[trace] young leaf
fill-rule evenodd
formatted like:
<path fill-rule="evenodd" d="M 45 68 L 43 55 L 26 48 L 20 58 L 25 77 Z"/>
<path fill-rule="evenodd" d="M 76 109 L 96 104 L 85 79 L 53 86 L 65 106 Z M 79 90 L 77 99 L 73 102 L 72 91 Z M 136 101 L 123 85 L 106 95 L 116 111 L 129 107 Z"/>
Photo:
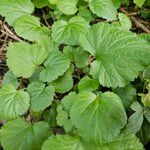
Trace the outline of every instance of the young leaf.
<path fill-rule="evenodd" d="M 0 14 L 6 18 L 6 20 L 10 25 L 14 25 L 14 22 L 20 17 L 24 15 L 33 13 L 34 9 L 34 5 L 32 4 L 30 0 L 0 0 Z"/>
<path fill-rule="evenodd" d="M 60 93 L 64 93 L 69 91 L 73 86 L 73 78 L 72 80 L 73 67 L 72 67 L 68 69 L 63 76 L 60 77 L 51 83 L 51 84 L 55 89 L 56 92 Z"/>
<path fill-rule="evenodd" d="M 7 72 L 4 76 L 2 84 L 2 86 L 9 84 L 12 84 L 16 89 L 19 85 L 19 83 L 16 76 L 9 70 L 8 72 L 7 70 Z"/>
<path fill-rule="evenodd" d="M 75 48 L 77 47 L 66 46 L 63 50 L 66 55 L 67 55 L 71 62 L 74 62 L 77 67 L 79 68 L 83 68 L 89 64 L 89 59 L 90 57 L 88 52 L 83 50 L 83 48 L 81 47 Z"/>
<path fill-rule="evenodd" d="M 144 4 L 145 0 L 134 0 L 134 3 L 138 6 L 140 7 Z"/>
<path fill-rule="evenodd" d="M 137 133 L 141 128 L 143 121 L 143 112 L 144 114 L 142 106 L 137 102 L 135 102 L 131 105 L 131 109 L 135 111 L 135 113 L 134 113 L 130 116 L 128 120 L 129 122 L 127 125 L 127 129 L 128 129 L 134 133 Z"/>
<path fill-rule="evenodd" d="M 56 116 L 57 121 L 57 125 L 62 126 L 63 126 L 63 127 L 65 130 L 65 132 L 70 132 L 72 130 L 73 126 L 72 122 L 71 121 L 68 117 L 68 113 L 64 110 L 62 105 L 59 105 L 57 108 L 57 118 Z"/>
<path fill-rule="evenodd" d="M 57 8 L 62 12 L 67 15 L 72 15 L 76 13 L 77 11 L 77 6 L 76 6 L 78 2 L 78 0 L 70 0 L 72 1 L 68 0 L 58 0 L 57 3 Z"/>
<path fill-rule="evenodd" d="M 92 67 L 92 73 L 93 77 L 98 76 L 99 81 L 103 86 L 112 87 L 118 87 L 116 86 L 122 87 L 126 85 L 131 81 L 132 81 L 138 76 L 139 72 L 143 70 L 144 68 L 150 64 L 150 52 L 148 43 L 140 38 L 139 38 L 134 34 L 128 31 L 121 30 L 116 27 L 106 23 L 99 23 L 95 25 L 94 25 L 92 29 L 85 35 L 87 36 L 82 36 L 82 38 L 80 38 L 81 45 L 96 58 L 96 63 L 95 60 L 93 64 L 97 66 Z"/>
<path fill-rule="evenodd" d="M 117 135 L 126 123 L 127 118 L 126 115 L 123 105 L 121 101 L 117 95 L 111 92 L 107 92 L 102 94 L 96 95 L 92 93 L 82 92 L 84 93 L 79 93 L 73 103 L 70 112 L 70 116 L 71 120 L 74 125 L 78 130 L 81 136 L 87 141 L 91 143 L 104 143 L 112 141 Z"/>
<path fill-rule="evenodd" d="M 43 1 L 39 0 L 32 0 L 35 6 L 35 7 L 40 8 L 47 6 L 50 4 L 49 0 L 41 0 Z"/>
<path fill-rule="evenodd" d="M 118 16 L 120 24 L 124 29 L 129 30 L 131 29 L 132 25 L 131 21 L 127 15 L 123 13 L 118 13 Z"/>
<path fill-rule="evenodd" d="M 35 41 L 39 40 L 42 36 L 47 35 L 51 36 L 50 35 L 50 30 L 46 27 L 45 26 L 41 27 L 39 20 L 39 19 L 31 15 L 23 15 L 25 16 L 21 16 L 15 23 L 14 28 L 16 32 L 19 36 L 29 40 L 31 41 Z"/>
<path fill-rule="evenodd" d="M 79 16 L 76 16 L 69 20 L 69 22 L 63 21 L 65 20 L 60 20 L 55 22 L 52 27 L 52 39 L 56 42 L 61 44 L 63 43 L 71 45 L 75 45 L 79 43 L 78 38 L 79 40 L 79 36 L 86 33 L 86 32 L 90 27 L 87 21 L 83 18 Z"/>
<path fill-rule="evenodd" d="M 1 130 L 0 135 L 2 147 L 6 150 L 27 150 L 40 150 L 43 143 L 48 137 L 49 135 L 49 127 L 47 123 L 43 122 L 39 122 L 32 124 L 29 123 L 24 120 L 19 118 L 9 122 L 4 125 Z"/>
<path fill-rule="evenodd" d="M 43 70 L 40 74 L 40 80 L 44 81 L 45 82 L 51 82 L 56 79 L 60 76 L 62 76 L 70 66 L 70 62 L 68 58 L 67 59 L 66 55 L 59 51 L 54 51 L 56 52 L 50 52 L 49 55 L 48 59 L 44 62 L 45 69 L 43 69 Z"/>
<path fill-rule="evenodd" d="M 81 143 L 79 138 L 68 136 L 70 135 L 58 135 L 54 136 L 50 136 L 47 141 L 45 141 L 42 147 L 42 150 L 61 150 L 59 149 L 64 150 L 84 150 L 83 147 L 82 143 Z"/>
<path fill-rule="evenodd" d="M 51 86 L 49 86 L 45 87 L 45 84 L 38 82 L 40 83 L 36 82 L 34 82 L 30 84 L 29 85 L 27 89 L 28 93 L 30 94 L 31 102 L 31 110 L 35 112 L 43 110 L 47 107 L 51 105 L 54 95 L 54 88 Z"/>
<path fill-rule="evenodd" d="M 9 68 L 17 77 L 21 77 L 21 76 L 25 78 L 31 77 L 34 72 L 38 67 L 39 65 L 43 63 L 43 62 L 47 57 L 47 52 L 43 49 L 40 48 L 42 47 L 36 44 L 34 44 L 32 45 L 24 42 L 20 42 L 18 43 L 11 43 L 8 48 L 7 51 L 7 64 Z"/>
<path fill-rule="evenodd" d="M 82 78 L 79 83 L 78 86 L 79 91 L 87 91 L 91 92 L 97 90 L 99 86 L 99 84 L 98 80 L 92 79 L 90 77 L 86 76 Z"/>
<path fill-rule="evenodd" d="M 99 17 L 101 17 L 108 20 L 114 20 L 116 19 L 117 11 L 114 5 L 111 0 L 88 0 L 89 2 L 89 6 L 92 12 L 98 16 Z"/>
<path fill-rule="evenodd" d="M 8 84 L 4 86 L 0 89 L 0 112 L 1 116 L 5 119 L 12 119 L 18 117 L 18 116 L 23 114 L 24 113 L 28 110 L 29 106 L 30 99 L 28 93 L 23 91 L 24 90 L 21 90 L 17 91 L 14 87 L 13 85 L 9 84 Z"/>

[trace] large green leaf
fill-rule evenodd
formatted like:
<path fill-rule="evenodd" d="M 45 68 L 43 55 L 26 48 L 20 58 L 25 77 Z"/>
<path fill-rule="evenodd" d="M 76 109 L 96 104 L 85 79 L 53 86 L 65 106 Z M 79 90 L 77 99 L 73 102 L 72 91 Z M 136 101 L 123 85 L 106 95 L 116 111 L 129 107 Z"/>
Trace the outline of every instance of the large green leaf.
<path fill-rule="evenodd" d="M 2 147 L 6 150 L 40 150 L 43 143 L 48 137 L 49 135 L 49 127 L 47 123 L 43 122 L 39 122 L 32 124 L 29 123 L 24 120 L 19 118 L 19 119 L 14 120 L 9 122 L 4 125 L 0 131 L 0 135 Z"/>
<path fill-rule="evenodd" d="M 54 95 L 54 88 L 51 86 L 49 86 L 45 87 L 45 84 L 36 82 L 34 82 L 30 84 L 29 85 L 27 89 L 28 93 L 29 92 L 31 100 L 31 110 L 37 112 L 35 111 L 40 111 L 51 105 Z"/>
<path fill-rule="evenodd" d="M 68 136 L 70 135 L 56 135 L 58 136 L 53 136 L 49 137 L 47 141 L 45 141 L 42 147 L 42 150 L 84 150 L 83 147 L 82 143 L 81 143 L 79 138 Z"/>
<path fill-rule="evenodd" d="M 114 20 L 116 19 L 117 11 L 114 5 L 111 0 L 89 0 L 89 6 L 92 12 L 98 16 L 99 17 L 101 17 L 108 20 Z"/>
<path fill-rule="evenodd" d="M 1 116 L 5 119 L 10 119 L 18 117 L 18 116 L 23 114 L 24 113 L 28 110 L 29 106 L 30 99 L 28 93 L 23 91 L 24 90 L 21 90 L 17 91 L 14 87 L 13 85 L 9 84 L 8 84 L 4 86 L 0 89 L 0 112 Z"/>
<path fill-rule="evenodd" d="M 78 0 L 70 0 L 72 1 L 68 0 L 58 0 L 57 4 L 57 8 L 62 12 L 67 15 L 72 15 L 76 13 L 77 11 L 77 6 L 76 6 L 78 2 Z"/>
<path fill-rule="evenodd" d="M 65 20 L 60 20 L 55 22 L 52 27 L 52 39 L 56 42 L 61 44 L 62 43 L 68 44 L 70 45 L 74 45 L 78 44 L 79 41 L 78 40 L 80 35 L 85 34 L 86 32 L 90 27 L 87 21 L 83 18 L 79 16 L 76 16 L 69 20 L 69 22 L 63 21 Z"/>
<path fill-rule="evenodd" d="M 67 59 L 66 55 L 59 51 L 53 51 L 55 52 L 50 52 L 49 55 L 48 59 L 44 62 L 45 69 L 40 73 L 40 79 L 45 82 L 51 82 L 56 79 L 60 76 L 62 76 L 65 72 L 70 66 L 70 62 L 68 58 Z"/>
<path fill-rule="evenodd" d="M 30 14 L 34 11 L 34 6 L 31 2 L 30 0 L 0 0 L 0 14 L 5 17 L 7 22 L 11 25 L 14 25 L 14 23 L 17 19 L 23 15 Z"/>
<path fill-rule="evenodd" d="M 112 141 L 117 135 L 126 123 L 127 118 L 126 115 L 123 105 L 121 101 L 117 95 L 111 92 L 108 92 L 101 94 L 96 95 L 92 93 L 86 92 L 84 93 L 79 93 L 73 103 L 70 111 L 70 115 L 72 123 L 73 123 L 78 130 L 80 134 L 86 141 L 94 143 L 103 143 Z"/>
<path fill-rule="evenodd" d="M 122 87 L 129 83 L 129 82 L 134 80 L 138 75 L 140 71 L 150 64 L 150 48 L 147 42 L 140 38 L 136 36 L 136 34 L 129 32 L 131 31 L 126 31 L 119 29 L 116 27 L 106 23 L 98 23 L 98 24 L 93 26 L 93 28 L 85 35 L 87 36 L 82 36 L 82 38 L 80 38 L 81 45 L 96 58 L 92 65 L 91 73 L 93 76 L 98 78 L 100 83 L 104 86 L 111 87 L 115 87 L 119 86 Z"/>
<path fill-rule="evenodd" d="M 41 46 L 37 45 L 38 44 L 32 45 L 24 42 L 20 42 L 18 43 L 11 43 L 8 48 L 7 55 L 7 64 L 9 68 L 17 77 L 21 77 L 21 76 L 26 78 L 31 76 L 38 67 L 39 65 L 43 63 L 43 62 L 46 58 L 48 53 L 47 54 L 46 50 L 41 48 Z"/>
<path fill-rule="evenodd" d="M 15 23 L 14 27 L 17 34 L 21 37 L 22 37 L 31 41 L 35 41 L 39 40 L 42 36 L 47 35 L 51 36 L 50 35 L 50 31 L 47 27 L 43 26 L 43 28 L 40 24 L 39 19 L 33 16 L 29 15 L 23 15 L 25 16 L 21 16 Z"/>

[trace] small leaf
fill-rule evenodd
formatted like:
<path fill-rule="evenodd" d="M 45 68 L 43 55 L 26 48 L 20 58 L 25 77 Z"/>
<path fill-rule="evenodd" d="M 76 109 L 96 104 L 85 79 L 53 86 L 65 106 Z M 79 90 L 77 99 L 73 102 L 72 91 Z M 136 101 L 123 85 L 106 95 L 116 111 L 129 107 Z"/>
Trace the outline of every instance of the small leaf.
<path fill-rule="evenodd" d="M 133 110 L 136 112 L 134 113 L 130 116 L 128 120 L 129 122 L 127 125 L 127 129 L 128 129 L 134 133 L 137 133 L 141 128 L 143 121 L 143 109 L 139 103 L 138 102 L 134 102 L 131 106 L 132 110 Z"/>
<path fill-rule="evenodd" d="M 12 84 L 16 89 L 19 85 L 19 83 L 16 76 L 9 70 L 8 72 L 7 70 L 7 72 L 4 76 L 2 84 L 2 86 L 9 84 Z"/>
<path fill-rule="evenodd" d="M 20 119 L 16 119 L 5 124 L 2 128 L 0 134 L 2 147 L 6 150 L 40 150 L 43 143 L 47 138 L 49 135 L 49 127 L 47 123 L 43 122 L 39 122 L 32 124 L 29 123 L 24 120 L 19 118 Z"/>
<path fill-rule="evenodd" d="M 31 2 L 30 0 L 0 0 L 0 14 L 5 17 L 7 22 L 11 25 L 14 25 L 14 22 L 20 17 L 27 14 L 32 14 L 34 10 L 34 6 Z"/>
<path fill-rule="evenodd" d="M 45 82 L 52 82 L 52 81 L 57 79 L 58 77 L 63 75 L 70 66 L 70 62 L 69 60 L 66 56 L 66 55 L 59 51 L 54 51 L 56 52 L 50 52 L 49 55 L 48 59 L 44 62 L 45 70 L 44 68 L 40 74 L 40 80 L 41 80 Z"/>
<path fill-rule="evenodd" d="M 39 0 L 32 0 L 35 6 L 35 7 L 40 8 L 47 6 L 50 4 L 49 0 L 41 0 L 43 1 Z"/>
<path fill-rule="evenodd" d="M 140 7 L 144 4 L 145 0 L 134 0 L 134 3 L 138 6 Z"/>
<path fill-rule="evenodd" d="M 78 2 L 78 0 L 70 0 L 72 1 L 68 0 L 58 0 L 57 4 L 57 8 L 62 12 L 67 15 L 72 15 L 76 13 L 77 11 L 77 6 L 76 6 Z"/>
<path fill-rule="evenodd" d="M 22 37 L 31 41 L 35 41 L 39 40 L 42 36 L 47 35 L 51 36 L 50 35 L 50 30 L 46 27 L 45 26 L 41 27 L 39 20 L 39 19 L 33 16 L 29 15 L 23 15 L 25 16 L 21 16 L 15 23 L 14 28 L 17 34 L 21 37 Z"/>
<path fill-rule="evenodd" d="M 11 43 L 8 48 L 7 51 L 7 64 L 9 68 L 17 77 L 21 77 L 21 76 L 25 78 L 31 77 L 35 70 L 37 70 L 39 65 L 43 63 L 43 62 L 47 57 L 47 52 L 38 45 L 36 44 L 31 44 L 33 45 L 24 42 L 20 42 L 18 43 Z"/>
<path fill-rule="evenodd" d="M 111 0 L 89 0 L 89 6 L 92 12 L 98 16 L 99 17 L 101 17 L 108 20 L 114 20 L 116 19 L 117 11 L 114 5 Z"/>
<path fill-rule="evenodd" d="M 9 84 L 8 84 L 4 86 L 0 89 L 0 110 L 1 116 L 5 119 L 10 119 L 18 117 L 18 116 L 23 114 L 24 113 L 28 110 L 29 106 L 30 99 L 28 93 L 23 91 L 24 90 L 21 90 L 17 91 L 14 87 L 13 85 Z"/>
<path fill-rule="evenodd" d="M 71 88 L 72 90 L 73 84 L 72 74 L 73 72 L 73 68 L 72 67 L 68 69 L 63 76 L 60 77 L 51 83 L 55 89 L 55 91 L 59 93 L 63 93 L 68 92 Z"/>
<path fill-rule="evenodd" d="M 82 92 L 84 93 L 79 93 L 73 103 L 70 112 L 70 116 L 71 120 L 74 125 L 78 130 L 80 135 L 87 141 L 91 143 L 103 143 L 112 141 L 117 135 L 126 123 L 127 118 L 126 115 L 123 105 L 121 101 L 117 95 L 111 92 L 107 92 L 102 94 L 96 95 L 92 93 Z"/>
<path fill-rule="evenodd" d="M 78 86 L 79 91 L 87 91 L 91 92 L 97 90 L 99 86 L 99 84 L 98 80 L 92 79 L 90 77 L 86 76 L 82 78 L 79 83 Z"/>
<path fill-rule="evenodd" d="M 35 111 L 40 111 L 45 109 L 47 107 L 51 105 L 54 95 L 54 88 L 51 86 L 44 87 L 46 86 L 42 83 L 34 82 L 30 84 L 29 85 L 27 89 L 28 93 L 30 94 L 31 102 L 31 110 L 37 112 Z"/>
<path fill-rule="evenodd" d="M 125 108 L 128 110 L 133 102 L 136 96 L 136 90 L 132 85 L 128 85 L 122 88 L 117 88 L 113 89 L 113 92 L 117 94 L 119 96 L 123 103 Z"/>
<path fill-rule="evenodd" d="M 84 150 L 83 147 L 82 143 L 81 143 L 79 138 L 68 136 L 70 135 L 58 135 L 54 136 L 50 136 L 47 141 L 45 141 L 42 147 L 42 150 L 61 150 L 59 149 L 64 150 Z"/>
<path fill-rule="evenodd" d="M 55 22 L 52 27 L 52 38 L 56 43 L 63 44 L 63 43 L 71 45 L 75 45 L 79 43 L 78 39 L 81 34 L 85 34 L 86 32 L 90 27 L 88 23 L 84 18 L 77 16 L 69 20 L 69 22 L 63 21 L 65 20 L 60 20 Z"/>

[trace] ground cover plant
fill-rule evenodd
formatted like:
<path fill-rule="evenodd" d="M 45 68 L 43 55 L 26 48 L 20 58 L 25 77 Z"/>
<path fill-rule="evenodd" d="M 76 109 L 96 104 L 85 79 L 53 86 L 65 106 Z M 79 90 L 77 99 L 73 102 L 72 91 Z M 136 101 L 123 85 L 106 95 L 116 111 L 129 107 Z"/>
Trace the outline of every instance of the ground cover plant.
<path fill-rule="evenodd" d="M 0 125 L 1 123 L 0 136 L 1 148 L 5 150 L 138 150 L 149 149 L 150 137 L 150 29 L 149 25 L 150 11 L 150 1 L 147 0 L 57 0 L 0 0 L 0 55 L 3 59 L 2 81 L 0 91 Z"/>

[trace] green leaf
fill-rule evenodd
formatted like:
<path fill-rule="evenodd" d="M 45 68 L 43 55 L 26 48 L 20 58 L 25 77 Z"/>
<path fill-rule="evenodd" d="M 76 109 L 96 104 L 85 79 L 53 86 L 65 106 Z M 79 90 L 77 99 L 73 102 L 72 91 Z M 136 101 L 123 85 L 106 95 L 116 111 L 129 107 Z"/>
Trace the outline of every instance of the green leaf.
<path fill-rule="evenodd" d="M 98 16 L 99 17 L 101 17 L 108 20 L 114 20 L 116 19 L 117 11 L 114 5 L 111 0 L 89 0 L 89 6 L 92 12 Z"/>
<path fill-rule="evenodd" d="M 56 79 L 60 76 L 62 76 L 70 66 L 70 62 L 68 58 L 67 59 L 66 55 L 59 51 L 54 51 L 56 52 L 50 52 L 49 55 L 48 59 L 44 62 L 45 69 L 43 69 L 43 70 L 40 74 L 40 80 L 44 81 L 45 82 L 51 82 Z"/>
<path fill-rule="evenodd" d="M 143 109 L 141 105 L 137 102 L 135 102 L 131 105 L 131 109 L 135 111 L 135 113 L 134 113 L 129 117 L 128 121 L 129 123 L 127 125 L 127 129 L 128 129 L 134 133 L 137 133 L 141 128 L 143 121 Z"/>
<path fill-rule="evenodd" d="M 51 84 L 55 89 L 55 91 L 59 93 L 63 93 L 68 92 L 71 88 L 72 90 L 73 85 L 73 81 L 72 77 L 73 69 L 75 68 L 72 67 L 68 69 L 63 76 L 60 77 L 51 83 Z"/>
<path fill-rule="evenodd" d="M 29 15 L 23 15 L 25 16 L 21 16 L 15 23 L 14 28 L 16 32 L 19 36 L 29 40 L 31 41 L 35 41 L 39 40 L 42 36 L 47 35 L 51 36 L 50 35 L 50 31 L 47 27 L 43 26 L 43 28 L 40 24 L 39 19 L 33 16 Z"/>
<path fill-rule="evenodd" d="M 62 105 L 59 105 L 57 108 L 57 118 L 56 116 L 57 121 L 57 125 L 62 126 L 65 130 L 65 132 L 70 132 L 72 130 L 73 126 L 72 121 L 71 123 L 71 119 L 69 119 L 68 114 L 65 110 L 64 110 Z"/>
<path fill-rule="evenodd" d="M 9 70 L 8 72 L 7 70 L 7 72 L 4 76 L 2 83 L 2 86 L 9 84 L 12 84 L 16 89 L 19 85 L 19 83 L 16 76 Z"/>
<path fill-rule="evenodd" d="M 74 125 L 78 130 L 81 136 L 87 141 L 91 143 L 103 143 L 112 141 L 117 135 L 126 123 L 127 118 L 126 115 L 123 105 L 121 101 L 117 95 L 111 92 L 107 92 L 105 93 L 96 95 L 92 93 L 82 92 L 84 93 L 79 93 L 73 103 L 70 112 L 70 116 L 71 120 Z"/>
<path fill-rule="evenodd" d="M 131 105 L 135 99 L 136 95 L 136 90 L 133 86 L 129 84 L 129 85 L 126 86 L 122 88 L 117 88 L 113 89 L 113 92 L 117 94 L 119 96 L 123 103 L 125 108 L 128 110 Z"/>
<path fill-rule="evenodd" d="M 100 145 L 90 144 L 86 145 L 87 149 L 94 150 L 144 150 L 142 143 L 140 143 L 139 139 L 133 134 L 126 131 L 124 131 L 124 132 L 120 134 L 111 142 L 107 144 Z"/>
<path fill-rule="evenodd" d="M 134 0 L 134 3 L 138 6 L 140 7 L 144 4 L 145 0 Z"/>
<path fill-rule="evenodd" d="M 5 119 L 10 119 L 18 117 L 18 116 L 23 114 L 24 113 L 28 110 L 29 106 L 30 99 L 28 93 L 23 91 L 24 90 L 21 90 L 17 91 L 14 87 L 13 85 L 9 84 L 8 84 L 4 86 L 0 89 L 0 112 L 1 116 Z"/>
<path fill-rule="evenodd" d="M 36 82 L 34 82 L 30 84 L 29 85 L 27 89 L 28 92 L 30 96 L 31 100 L 31 110 L 37 112 L 35 111 L 40 111 L 45 109 L 47 107 L 51 105 L 54 95 L 54 88 L 51 86 L 49 86 L 45 87 L 45 84 Z"/>
<path fill-rule="evenodd" d="M 88 76 L 84 76 L 80 81 L 78 85 L 79 92 L 80 91 L 87 91 L 91 92 L 97 90 L 99 86 L 99 84 L 98 80 L 92 79 L 89 77 Z"/>
<path fill-rule="evenodd" d="M 117 8 L 119 8 L 121 4 L 125 4 L 128 3 L 128 0 L 112 0 L 112 1 L 116 7 Z"/>
<path fill-rule="evenodd" d="M 84 150 L 83 147 L 82 143 L 81 143 L 79 138 L 68 136 L 70 135 L 55 135 L 57 136 L 53 136 L 49 137 L 47 141 L 45 141 L 42 147 L 42 150 L 61 150 L 59 149 L 64 150 Z"/>
<path fill-rule="evenodd" d="M 7 51 L 7 64 L 9 68 L 17 77 L 21 77 L 21 76 L 25 78 L 31 77 L 35 70 L 39 68 L 37 67 L 44 62 L 43 61 L 47 58 L 47 52 L 38 45 L 36 44 L 31 44 L 33 45 L 24 42 L 20 42 L 18 43 L 11 43 L 8 48 Z"/>
<path fill-rule="evenodd" d="M 77 67 L 79 68 L 83 68 L 89 64 L 89 59 L 90 57 L 88 52 L 83 50 L 83 49 L 84 48 L 80 47 L 75 48 L 77 47 L 66 46 L 63 50 L 63 52 L 67 55 L 71 62 L 74 62 Z"/>
<path fill-rule="evenodd" d="M 18 1 L 14 0 L 0 0 L 0 14 L 5 17 L 7 22 L 11 25 L 14 25 L 14 22 L 20 17 L 24 15 L 33 13 L 34 9 L 34 5 L 32 4 L 30 0 L 16 0 Z"/>
<path fill-rule="evenodd" d="M 83 18 L 79 16 L 76 16 L 69 20 L 69 22 L 63 21 L 65 20 L 60 20 L 55 22 L 52 27 L 52 39 L 56 42 L 60 44 L 64 43 L 67 44 L 71 45 L 75 45 L 79 43 L 78 38 L 79 40 L 79 36 L 85 34 L 86 32 L 90 27 L 87 21 Z"/>
<path fill-rule="evenodd" d="M 72 1 L 68 0 L 58 0 L 57 3 L 57 8 L 63 13 L 67 15 L 72 15 L 76 13 L 77 11 L 78 10 L 76 4 L 77 6 L 78 0 L 70 0 Z"/>
<path fill-rule="evenodd" d="M 80 38 L 80 42 L 84 49 L 91 53 L 96 59 L 96 63 L 94 60 L 92 67 L 92 70 L 90 74 L 92 74 L 94 78 L 98 78 L 100 83 L 104 86 L 111 87 L 123 87 L 128 84 L 131 80 L 132 81 L 138 76 L 139 72 L 143 70 L 144 68 L 150 64 L 150 52 L 148 43 L 142 39 L 137 37 L 136 34 L 134 34 L 128 31 L 121 30 L 118 28 L 109 24 L 105 23 L 99 23 L 95 25 L 94 25 L 92 29 L 85 35 L 87 36 L 82 36 L 82 38 Z"/>
<path fill-rule="evenodd" d="M 143 74 L 143 78 L 146 80 L 150 80 L 150 65 L 144 69 Z"/>
<path fill-rule="evenodd" d="M 144 107 L 144 117 L 146 118 L 149 123 L 150 123 L 150 109 L 148 107 Z"/>
<path fill-rule="evenodd" d="M 127 15 L 123 13 L 118 13 L 118 16 L 120 24 L 124 29 L 129 30 L 131 29 L 132 25 L 131 21 Z"/>
<path fill-rule="evenodd" d="M 0 134 L 2 147 L 6 150 L 40 150 L 43 143 L 47 138 L 49 135 L 49 127 L 47 123 L 43 122 L 39 122 L 32 124 L 29 123 L 24 120 L 19 118 L 20 119 L 16 119 L 5 124 L 2 128 Z"/>
<path fill-rule="evenodd" d="M 140 34 L 139 33 L 139 37 L 140 37 L 147 41 L 149 44 L 150 46 L 150 34 L 144 33 Z"/>

